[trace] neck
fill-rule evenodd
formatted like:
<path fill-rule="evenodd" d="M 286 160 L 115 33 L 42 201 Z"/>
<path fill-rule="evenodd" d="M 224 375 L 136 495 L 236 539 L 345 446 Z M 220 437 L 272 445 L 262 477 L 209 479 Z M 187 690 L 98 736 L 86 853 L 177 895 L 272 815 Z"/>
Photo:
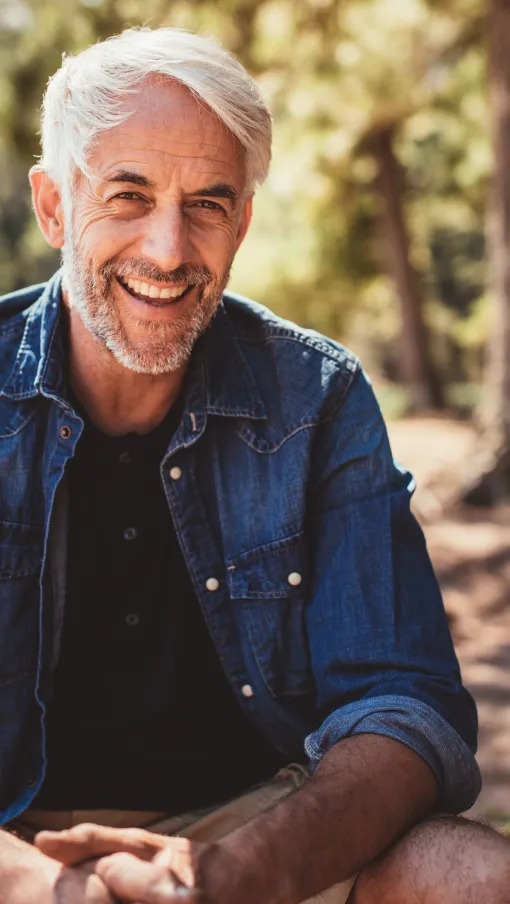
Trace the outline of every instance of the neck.
<path fill-rule="evenodd" d="M 179 396 L 186 369 L 157 376 L 136 373 L 119 364 L 101 342 L 90 333 L 74 308 L 68 308 L 70 344 L 70 381 L 72 390 L 96 427 L 106 434 L 119 435 L 130 432 L 147 433 L 157 427 Z"/>

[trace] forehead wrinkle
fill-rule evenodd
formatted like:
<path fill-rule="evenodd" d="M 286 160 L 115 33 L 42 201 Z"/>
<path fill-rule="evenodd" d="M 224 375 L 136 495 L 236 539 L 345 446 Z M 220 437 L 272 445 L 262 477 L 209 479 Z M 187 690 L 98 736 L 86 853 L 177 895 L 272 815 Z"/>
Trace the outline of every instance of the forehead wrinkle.
<path fill-rule="evenodd" d="M 130 149 L 131 154 L 138 154 L 162 155 L 166 158 L 174 157 L 180 161 L 184 160 L 195 161 L 204 161 L 208 160 L 212 163 L 218 163 L 222 164 L 230 170 L 231 166 L 231 161 L 209 154 L 194 154 L 184 153 L 180 154 L 170 150 L 140 147 Z M 121 166 L 126 169 L 130 165 L 142 166 L 146 168 L 151 165 L 145 160 L 139 160 L 135 162 L 133 158 L 133 164 L 127 164 L 127 158 L 123 158 L 118 162 L 106 163 L 106 171 L 111 168 L 117 169 Z M 217 146 L 209 145 L 220 151 Z"/>
<path fill-rule="evenodd" d="M 193 137 L 186 138 L 182 135 L 176 136 L 166 133 L 160 133 L 151 137 L 161 141 L 165 147 L 169 143 L 177 145 L 192 146 L 200 146 L 217 148 L 222 146 L 223 142 L 218 140 L 213 136 L 209 138 L 198 133 Z M 154 146 L 149 142 L 140 147 L 135 146 L 132 150 L 152 150 L 156 152 L 161 149 Z M 118 135 L 112 135 L 112 138 L 121 138 L 120 132 Z M 127 135 L 131 134 L 127 129 L 122 134 Z M 224 142 L 225 148 L 231 142 Z M 236 141 L 235 137 L 232 136 L 234 146 Z M 98 145 L 97 150 L 100 150 Z"/>
<path fill-rule="evenodd" d="M 127 121 L 114 126 L 106 133 L 113 136 L 123 134 L 142 132 L 167 141 L 171 137 L 178 141 L 183 130 L 201 140 L 202 136 L 211 136 L 212 140 L 223 139 L 227 141 L 231 138 L 237 140 L 228 127 L 216 118 L 198 123 L 189 121 L 185 116 L 174 116 L 168 117 L 168 123 L 164 125 L 156 121 L 156 116 L 151 117 L 148 122 L 142 122 L 147 118 L 146 114 L 136 118 L 130 117 Z M 143 121 L 137 123 L 137 118 Z"/>

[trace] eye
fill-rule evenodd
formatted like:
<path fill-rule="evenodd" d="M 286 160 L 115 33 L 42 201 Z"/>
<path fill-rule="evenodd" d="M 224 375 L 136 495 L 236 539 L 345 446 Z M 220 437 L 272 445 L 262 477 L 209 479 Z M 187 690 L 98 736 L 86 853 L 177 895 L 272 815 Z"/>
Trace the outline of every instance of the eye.
<path fill-rule="evenodd" d="M 122 192 L 115 195 L 112 199 L 129 200 L 127 201 L 139 200 L 141 201 L 146 200 L 142 196 L 135 192 L 125 191 L 127 192 Z"/>
<path fill-rule="evenodd" d="M 226 212 L 224 207 L 220 204 L 216 202 L 206 199 L 195 202 L 194 206 L 204 209 L 208 210 L 217 211 L 224 213 Z"/>

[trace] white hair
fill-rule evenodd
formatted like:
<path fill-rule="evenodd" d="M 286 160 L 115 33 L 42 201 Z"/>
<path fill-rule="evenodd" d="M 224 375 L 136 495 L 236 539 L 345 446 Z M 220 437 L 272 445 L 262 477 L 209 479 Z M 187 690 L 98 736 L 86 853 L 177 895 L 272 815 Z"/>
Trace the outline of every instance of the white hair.
<path fill-rule="evenodd" d="M 262 183 L 267 176 L 271 155 L 271 115 L 257 85 L 241 64 L 214 40 L 176 28 L 130 28 L 73 56 L 64 57 L 62 66 L 50 80 L 43 102 L 42 117 L 42 151 L 41 166 L 66 195 L 71 192 L 72 176 L 76 168 L 87 173 L 87 156 L 98 134 L 125 121 L 132 114 L 126 111 L 126 100 L 141 88 L 143 82 L 152 76 L 164 76 L 177 80 L 213 111 L 245 149 L 246 183 L 249 190 Z"/>

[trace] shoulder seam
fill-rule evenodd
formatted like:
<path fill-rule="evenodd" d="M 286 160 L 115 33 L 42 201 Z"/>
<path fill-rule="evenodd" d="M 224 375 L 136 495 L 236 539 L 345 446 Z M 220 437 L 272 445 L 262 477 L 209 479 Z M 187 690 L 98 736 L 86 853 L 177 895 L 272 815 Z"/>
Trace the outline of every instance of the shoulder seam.
<path fill-rule="evenodd" d="M 275 340 L 290 340 L 314 349 L 340 364 L 344 364 L 346 360 L 350 361 L 355 365 L 359 365 L 359 359 L 353 352 L 343 346 L 338 349 L 331 345 L 323 339 L 277 325 L 276 329 L 272 330 L 262 337 L 257 337 L 250 333 L 243 331 L 236 331 L 235 335 L 237 339 L 255 345 L 262 345 Z"/>

